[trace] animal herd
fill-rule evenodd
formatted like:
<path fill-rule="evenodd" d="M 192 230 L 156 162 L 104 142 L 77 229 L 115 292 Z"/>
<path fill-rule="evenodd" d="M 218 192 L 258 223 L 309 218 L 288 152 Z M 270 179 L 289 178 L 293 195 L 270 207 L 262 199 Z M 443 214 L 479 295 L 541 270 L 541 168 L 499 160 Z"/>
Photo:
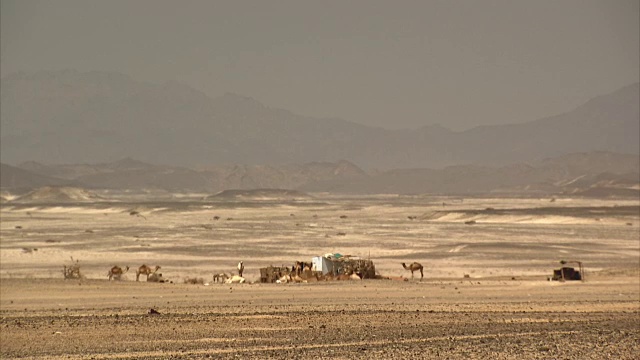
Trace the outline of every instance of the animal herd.
<path fill-rule="evenodd" d="M 140 281 L 140 276 L 142 275 L 146 276 L 146 281 L 151 282 L 164 282 L 162 274 L 157 271 L 161 269 L 161 266 L 157 265 L 153 267 L 143 264 L 136 271 L 136 281 Z M 238 271 L 238 275 L 227 274 L 225 273 L 213 274 L 213 282 L 238 283 L 243 283 L 246 281 L 242 276 L 244 269 L 244 265 L 243 261 L 240 261 L 237 266 Z M 114 266 L 108 271 L 107 276 L 109 280 L 122 280 L 122 276 L 131 268 L 128 265 L 123 268 L 119 266 Z"/>
<path fill-rule="evenodd" d="M 157 271 L 162 267 L 158 265 L 153 268 L 143 263 L 136 271 L 136 281 L 139 281 L 140 275 L 146 275 L 146 281 L 153 281 L 158 282 L 162 276 L 162 274 L 157 274 Z M 122 280 L 122 275 L 126 273 L 130 269 L 128 265 L 124 269 L 118 266 L 113 266 L 108 272 L 107 276 L 109 280 Z"/>
<path fill-rule="evenodd" d="M 238 275 L 223 273 L 218 273 L 214 274 L 212 279 L 214 283 L 243 283 L 247 280 L 243 277 L 244 267 L 244 262 L 240 261 L 237 265 Z M 164 282 L 162 278 L 162 274 L 156 272 L 162 268 L 157 264 L 154 268 L 143 263 L 136 271 L 136 281 L 139 281 L 141 275 L 146 276 L 146 281 L 151 282 Z M 312 264 L 298 261 L 292 266 L 292 272 L 283 276 L 277 281 L 278 283 L 295 282 L 299 279 L 303 271 L 312 271 Z M 130 269 L 127 265 L 124 269 L 119 266 L 113 266 L 108 272 L 107 276 L 109 280 L 122 280 L 122 276 Z M 408 265 L 403 262 L 402 265 L 404 269 L 411 272 L 411 278 L 414 279 L 414 272 L 419 271 L 422 279 L 424 278 L 423 267 L 420 263 L 414 262 Z M 337 275 L 336 280 L 345 280 L 354 279 L 353 275 L 358 276 L 356 273 L 351 275 L 344 275 L 343 278 L 338 278 L 342 275 Z"/>

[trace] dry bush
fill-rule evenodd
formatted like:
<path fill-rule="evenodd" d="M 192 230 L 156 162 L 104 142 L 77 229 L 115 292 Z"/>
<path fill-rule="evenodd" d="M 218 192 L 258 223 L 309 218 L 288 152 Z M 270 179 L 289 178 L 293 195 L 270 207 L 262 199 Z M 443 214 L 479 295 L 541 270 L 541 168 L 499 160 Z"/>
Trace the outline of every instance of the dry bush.
<path fill-rule="evenodd" d="M 72 256 L 71 259 L 71 264 L 69 265 L 63 265 L 63 273 L 64 279 L 82 279 L 83 277 L 80 272 L 79 260 L 74 260 Z"/>
<path fill-rule="evenodd" d="M 200 277 L 198 278 L 195 277 L 191 278 L 185 278 L 184 281 L 185 284 L 198 284 L 203 285 L 204 283 L 204 279 Z"/>

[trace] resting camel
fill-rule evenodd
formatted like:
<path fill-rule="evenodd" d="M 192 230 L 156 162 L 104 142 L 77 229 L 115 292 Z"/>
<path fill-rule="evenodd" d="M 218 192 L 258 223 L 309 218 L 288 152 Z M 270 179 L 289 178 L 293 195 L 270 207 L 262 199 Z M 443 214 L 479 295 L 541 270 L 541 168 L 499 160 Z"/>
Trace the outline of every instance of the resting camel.
<path fill-rule="evenodd" d="M 226 280 L 225 281 L 226 284 L 240 283 L 244 283 L 246 281 L 245 278 L 235 275 L 230 278 Z"/>
<path fill-rule="evenodd" d="M 121 276 L 129 270 L 129 266 L 126 266 L 124 271 L 121 267 L 117 266 L 114 266 L 109 270 L 108 275 L 109 280 L 121 280 Z"/>
<path fill-rule="evenodd" d="M 148 276 L 147 281 L 149 282 L 153 282 L 164 283 L 165 281 L 161 273 L 155 273 L 155 272 Z"/>
<path fill-rule="evenodd" d="M 140 281 L 139 280 L 140 275 L 146 275 L 148 282 L 150 274 L 153 274 L 158 271 L 161 267 L 157 266 L 153 269 L 145 264 L 141 265 L 136 272 L 136 281 Z"/>
<path fill-rule="evenodd" d="M 307 281 L 308 280 L 304 279 L 298 275 L 293 275 L 295 276 L 291 276 L 291 281 L 295 283 L 306 283 Z"/>
<path fill-rule="evenodd" d="M 351 280 L 351 275 L 347 274 L 339 274 L 334 277 L 334 280 L 340 281 Z"/>
<path fill-rule="evenodd" d="M 414 271 L 418 271 L 419 270 L 421 274 L 421 280 L 423 277 L 423 267 L 420 263 L 414 262 L 407 267 L 405 263 L 402 263 L 402 266 L 407 270 L 411 271 L 412 276 L 412 280 L 414 276 Z"/>

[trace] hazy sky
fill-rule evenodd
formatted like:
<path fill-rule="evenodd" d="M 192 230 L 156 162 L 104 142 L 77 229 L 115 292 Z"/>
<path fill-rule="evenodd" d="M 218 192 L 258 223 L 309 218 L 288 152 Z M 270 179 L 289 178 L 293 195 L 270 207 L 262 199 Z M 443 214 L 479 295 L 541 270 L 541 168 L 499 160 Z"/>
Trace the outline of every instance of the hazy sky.
<path fill-rule="evenodd" d="M 2 76 L 18 71 L 59 70 L 64 69 L 112 71 L 124 73 L 138 80 L 159 83 L 172 80 L 186 83 L 214 97 L 229 92 L 250 96 L 271 107 L 285 108 L 304 115 L 341 118 L 364 124 L 394 128 L 416 127 L 438 123 L 453 129 L 464 129 L 479 125 L 522 122 L 568 111 L 590 98 L 639 81 L 640 1 L 607 0 L 437 1 L 113 1 L 15 1 L 1 0 L 0 69 Z"/>

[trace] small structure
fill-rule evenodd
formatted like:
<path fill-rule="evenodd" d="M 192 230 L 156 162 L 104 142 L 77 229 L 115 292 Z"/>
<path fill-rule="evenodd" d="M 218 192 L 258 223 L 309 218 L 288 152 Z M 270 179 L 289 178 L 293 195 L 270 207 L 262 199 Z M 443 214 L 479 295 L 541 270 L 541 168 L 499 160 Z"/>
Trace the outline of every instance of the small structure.
<path fill-rule="evenodd" d="M 550 280 L 558 281 L 575 280 L 579 280 L 584 281 L 584 270 L 582 262 L 573 260 L 569 261 L 561 260 L 560 263 L 564 266 L 560 269 L 554 270 L 553 276 Z M 566 266 L 563 265 L 569 264 L 573 263 L 577 264 L 580 270 L 575 270 L 575 268 Z"/>
<path fill-rule="evenodd" d="M 328 274 L 335 275 L 350 275 L 356 273 L 363 279 L 371 279 L 375 278 L 375 266 L 371 260 L 359 259 L 352 259 L 350 255 L 332 254 L 325 254 L 325 255 L 312 258 L 313 267 L 315 271 L 321 272 L 323 276 Z"/>
<path fill-rule="evenodd" d="M 350 255 L 332 254 L 324 254 L 326 255 L 313 257 L 311 263 L 295 262 L 298 264 L 307 264 L 302 271 L 296 273 L 296 265 L 276 267 L 271 266 L 260 269 L 260 283 L 275 283 L 284 276 L 298 276 L 300 280 L 316 280 L 321 279 L 325 276 L 333 276 L 357 274 L 360 279 L 372 279 L 376 278 L 375 267 L 371 260 L 359 259 L 353 259 Z"/>
<path fill-rule="evenodd" d="M 330 259 L 324 256 L 318 256 L 312 258 L 312 266 L 313 270 L 320 272 L 322 275 L 333 274 L 334 272 L 333 260 Z"/>
<path fill-rule="evenodd" d="M 274 283 L 283 276 L 291 274 L 291 268 L 285 266 L 279 267 L 275 267 L 271 265 L 271 266 L 264 268 L 260 268 L 260 283 Z"/>

